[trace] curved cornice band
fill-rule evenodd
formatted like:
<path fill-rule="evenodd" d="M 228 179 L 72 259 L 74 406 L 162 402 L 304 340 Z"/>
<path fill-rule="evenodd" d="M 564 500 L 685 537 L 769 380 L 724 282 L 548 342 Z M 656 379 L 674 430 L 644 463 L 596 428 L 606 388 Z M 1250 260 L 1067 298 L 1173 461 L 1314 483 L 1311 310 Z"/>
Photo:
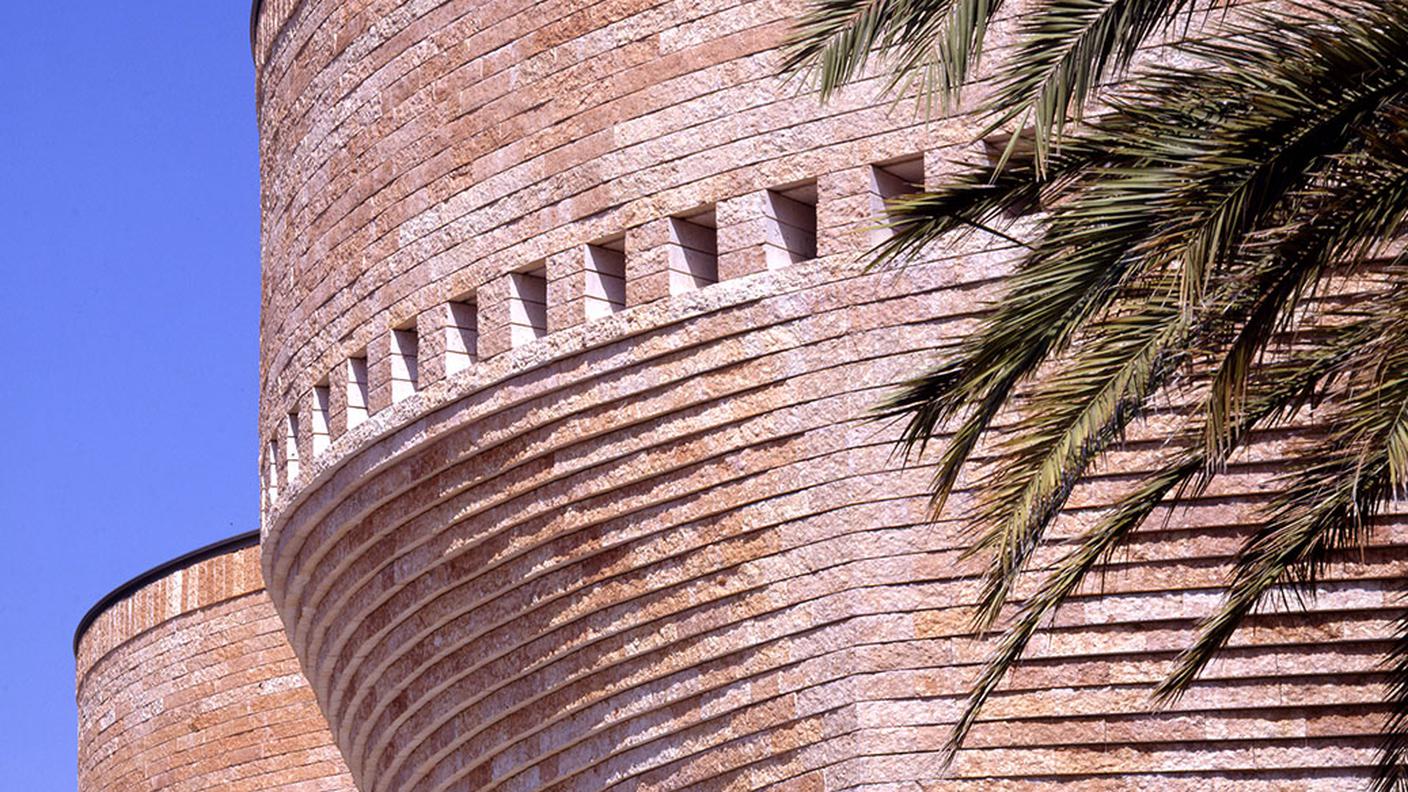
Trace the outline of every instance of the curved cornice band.
<path fill-rule="evenodd" d="M 90 608 L 79 621 L 74 634 L 72 646 L 75 658 L 78 654 L 81 640 L 88 629 L 100 615 L 117 602 L 131 595 L 152 582 L 211 558 L 244 549 L 258 544 L 260 540 L 259 531 L 254 530 L 220 540 L 153 567 L 137 575 L 111 591 Z"/>

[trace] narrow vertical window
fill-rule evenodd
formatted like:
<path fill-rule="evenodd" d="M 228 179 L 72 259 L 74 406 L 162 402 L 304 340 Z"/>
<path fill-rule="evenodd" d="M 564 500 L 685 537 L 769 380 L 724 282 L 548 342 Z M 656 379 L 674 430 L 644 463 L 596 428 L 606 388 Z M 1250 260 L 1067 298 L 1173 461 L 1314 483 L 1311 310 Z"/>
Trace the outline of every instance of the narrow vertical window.
<path fill-rule="evenodd" d="M 368 418 L 368 369 L 366 352 L 364 350 L 348 358 L 346 376 L 347 382 L 346 397 L 347 401 L 346 412 L 346 424 L 349 429 L 359 425 Z"/>
<path fill-rule="evenodd" d="M 328 378 L 326 377 L 313 387 L 311 417 L 311 444 L 312 454 L 316 456 L 327 448 L 331 442 L 330 420 L 331 404 L 331 390 Z"/>
<path fill-rule="evenodd" d="M 817 249 L 817 187 L 814 181 L 786 188 L 767 190 L 766 210 L 768 225 L 765 247 L 766 259 L 769 269 L 775 269 L 815 258 Z"/>
<path fill-rule="evenodd" d="M 286 482 L 293 482 L 298 477 L 300 470 L 300 462 L 298 446 L 299 424 L 299 414 L 295 412 L 289 412 L 286 417 L 284 446 L 285 476 Z"/>
<path fill-rule="evenodd" d="M 883 164 L 872 165 L 870 169 L 870 208 L 874 224 L 881 227 L 872 228 L 871 239 L 872 244 L 879 244 L 893 236 L 893 230 L 883 225 L 887 222 L 886 203 L 901 197 L 921 191 L 924 183 L 923 160 L 921 155 Z"/>
<path fill-rule="evenodd" d="M 982 140 L 985 156 L 989 164 L 995 167 L 1009 161 L 1028 160 L 1036 155 L 1036 130 L 1034 126 L 1027 126 L 1015 133 L 1007 132 L 992 134 Z M 1029 202 L 1023 202 L 1007 208 L 1003 213 L 1007 218 L 1014 219 L 1042 211 L 1039 194 Z"/>
<path fill-rule="evenodd" d="M 472 295 L 467 295 L 448 303 L 448 320 L 446 331 L 445 347 L 446 351 L 445 368 L 447 374 L 451 374 L 467 369 L 477 361 L 478 337 L 478 308 L 476 298 Z"/>
<path fill-rule="evenodd" d="M 718 234 L 715 210 L 711 207 L 706 211 L 683 217 L 669 217 L 669 281 L 671 294 L 679 294 L 718 282 L 717 239 Z"/>
<path fill-rule="evenodd" d="M 272 509 L 273 505 L 277 502 L 279 494 L 278 467 L 278 451 L 276 441 L 270 440 L 265 456 L 266 464 L 265 484 L 266 510 Z"/>
<path fill-rule="evenodd" d="M 606 316 L 625 308 L 625 267 L 624 236 L 618 236 L 610 239 L 587 245 L 585 251 L 585 317 L 589 320 Z"/>
<path fill-rule="evenodd" d="M 419 378 L 418 356 L 419 352 L 419 337 L 414 322 L 393 330 L 391 337 L 391 396 L 393 402 L 399 402 L 413 395 L 418 388 Z"/>
<path fill-rule="evenodd" d="M 542 264 L 534 268 L 526 271 L 510 273 L 510 306 L 509 319 L 511 344 L 516 347 L 547 335 L 547 294 L 546 269 Z"/>

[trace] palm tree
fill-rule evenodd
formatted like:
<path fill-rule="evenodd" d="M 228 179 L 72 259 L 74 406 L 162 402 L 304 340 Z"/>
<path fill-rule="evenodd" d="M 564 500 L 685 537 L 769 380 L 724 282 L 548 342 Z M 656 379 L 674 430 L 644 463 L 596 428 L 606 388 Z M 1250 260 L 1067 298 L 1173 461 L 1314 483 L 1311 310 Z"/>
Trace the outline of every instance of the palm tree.
<path fill-rule="evenodd" d="M 1311 6 L 1281 4 L 1232 13 L 1206 0 L 1038 0 L 1016 23 L 1016 46 L 997 69 L 980 112 L 995 130 L 1018 130 L 999 161 L 887 206 L 895 235 L 872 253 L 877 263 L 906 259 L 946 233 L 1003 232 L 1004 220 L 1027 206 L 1042 207 L 1006 287 L 977 330 L 932 370 L 906 384 L 879 412 L 903 420 L 906 454 L 942 441 L 932 490 L 935 516 L 979 451 L 993 456 L 974 508 L 972 553 L 987 560 L 975 624 L 986 629 L 1014 611 L 949 740 L 951 759 L 991 694 L 1040 626 L 1158 507 L 1200 494 L 1256 432 L 1293 427 L 1299 435 L 1260 517 L 1234 559 L 1225 596 L 1156 691 L 1165 700 L 1183 693 L 1258 604 L 1274 592 L 1312 594 L 1320 573 L 1344 551 L 1365 544 L 1380 510 L 1408 488 L 1408 256 L 1403 241 L 1408 204 L 1408 0 L 1355 0 Z M 825 97 L 871 70 L 890 75 L 886 90 L 952 101 L 973 74 L 987 28 L 1002 0 L 813 0 L 792 41 L 786 69 L 814 74 Z M 1034 570 L 1033 555 L 1074 489 L 1137 419 L 1171 398 L 1191 402 L 1157 465 L 1049 568 Z M 1376 789 L 1408 789 L 1408 623 L 1405 618 L 1389 658 L 1391 716 L 1385 726 Z M 1011 601 L 1015 581 L 1024 574 L 1042 575 L 1033 596 Z M 1144 60 L 1138 54 L 1159 41 L 1182 57 Z M 1303 407 L 1322 401 L 1311 428 Z"/>

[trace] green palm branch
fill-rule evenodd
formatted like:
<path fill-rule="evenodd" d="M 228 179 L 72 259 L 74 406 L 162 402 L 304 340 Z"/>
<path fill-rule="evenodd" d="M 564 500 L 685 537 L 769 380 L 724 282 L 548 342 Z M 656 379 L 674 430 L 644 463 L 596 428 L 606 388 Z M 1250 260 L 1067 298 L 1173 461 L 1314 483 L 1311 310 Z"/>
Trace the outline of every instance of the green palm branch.
<path fill-rule="evenodd" d="M 1408 0 L 1359 1 L 1207 16 L 1221 5 L 1190 0 L 1043 0 L 1015 25 L 1016 41 L 982 108 L 994 126 L 1031 125 L 1034 146 L 1010 146 L 999 161 L 887 206 L 894 235 L 873 252 L 877 264 L 908 260 L 945 234 L 1007 233 L 1008 217 L 1026 207 L 1042 206 L 1002 295 L 974 333 L 951 346 L 940 365 L 907 383 L 878 413 L 903 422 L 902 447 L 912 457 L 941 441 L 932 487 L 936 515 L 982 447 L 992 460 L 972 506 L 970 554 L 987 562 L 975 624 L 1005 630 L 952 735 L 950 751 L 958 750 L 985 703 L 1042 623 L 1155 511 L 1201 492 L 1259 431 L 1295 428 L 1300 437 L 1255 529 L 1233 562 L 1226 596 L 1156 692 L 1163 699 L 1177 698 L 1268 596 L 1310 596 L 1328 563 L 1369 540 L 1377 513 L 1408 490 L 1408 258 L 1403 253 L 1408 212 Z M 955 96 L 972 72 L 998 1 L 814 0 L 791 45 L 787 66 L 817 75 L 824 96 L 859 78 L 870 63 L 888 75 L 887 88 Z M 1075 487 L 1153 405 L 1174 399 L 1193 402 L 1168 442 L 1165 464 L 1145 476 L 1053 566 L 1036 569 L 1033 558 Z M 1387 722 L 1376 788 L 1408 790 L 1408 617 L 1388 658 L 1392 715 Z M 1172 37 L 1177 66 L 1139 61 L 1140 48 Z M 1016 603 L 1011 594 L 1022 575 L 1040 576 L 1035 594 Z M 1304 407 L 1323 401 L 1312 432 Z"/>

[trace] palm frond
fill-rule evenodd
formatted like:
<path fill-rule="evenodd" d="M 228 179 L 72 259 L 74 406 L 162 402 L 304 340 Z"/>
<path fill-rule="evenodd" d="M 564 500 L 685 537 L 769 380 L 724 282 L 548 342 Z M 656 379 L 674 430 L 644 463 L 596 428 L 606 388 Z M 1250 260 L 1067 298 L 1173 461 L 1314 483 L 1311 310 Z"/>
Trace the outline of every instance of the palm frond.
<path fill-rule="evenodd" d="M 1006 125 L 1020 117 L 1030 116 L 1034 130 L 1035 160 L 1044 169 L 1054 142 L 1060 138 L 1068 121 L 1080 121 L 1085 106 L 1102 80 L 1116 76 L 1128 68 L 1140 46 L 1154 33 L 1165 28 L 1191 5 L 1191 0 L 1049 0 L 1024 17 L 1018 31 L 1018 47 L 1005 66 L 993 97 L 987 103 L 995 127 Z"/>
<path fill-rule="evenodd" d="M 1266 352 L 1276 334 L 1288 330 L 1303 294 L 1328 272 L 1344 270 L 1344 262 L 1352 267 L 1380 256 L 1403 234 L 1408 217 L 1408 160 L 1401 131 L 1399 136 L 1371 136 L 1359 151 L 1335 157 L 1316 185 L 1299 198 L 1302 203 L 1313 208 L 1307 220 L 1275 231 L 1270 244 L 1256 246 L 1269 248 L 1249 275 L 1242 295 L 1254 304 L 1217 364 L 1204 405 L 1208 417 L 1206 442 L 1214 449 L 1225 441 L 1229 419 L 1240 410 L 1254 360 Z M 1408 130 L 1408 124 L 1396 124 L 1399 130 Z"/>
<path fill-rule="evenodd" d="M 873 57 L 886 58 L 905 43 L 900 32 L 913 30 L 919 18 L 930 17 L 941 19 L 951 4 L 951 0 L 936 0 L 932 2 L 914 2 L 910 0 L 817 0 L 797 22 L 784 48 L 783 72 L 812 71 L 817 76 L 822 99 L 828 98 L 839 88 L 855 79 L 867 61 Z"/>
<path fill-rule="evenodd" d="M 1270 504 L 1266 520 L 1238 555 L 1232 581 L 1221 607 L 1201 624 L 1196 641 L 1175 661 L 1175 669 L 1160 685 L 1156 694 L 1165 699 L 1177 698 L 1187 688 L 1273 588 L 1289 583 L 1300 593 L 1313 593 L 1314 583 L 1337 551 L 1363 545 L 1377 510 L 1403 488 L 1408 476 L 1408 326 L 1400 300 L 1397 311 L 1367 319 L 1376 327 L 1371 342 L 1357 352 L 1356 371 L 1360 377 L 1347 382 L 1328 419 L 1328 434 L 1302 441 Z"/>
<path fill-rule="evenodd" d="M 1008 293 L 992 310 L 977 333 L 961 342 L 952 361 L 908 385 L 878 410 L 881 417 L 909 416 L 901 442 L 910 454 L 923 448 L 928 439 L 965 407 L 971 407 L 941 459 L 935 481 L 935 505 L 941 507 L 951 490 L 958 473 L 1014 389 L 1048 357 L 1065 349 L 1077 328 L 1109 307 L 1125 281 L 1146 275 L 1130 252 L 1155 218 L 1147 204 L 1126 199 L 1120 190 L 1100 181 L 1074 193 L 1069 206 L 1051 216 L 1044 235 L 1019 264 L 1008 282 Z M 991 197 L 965 186 L 953 204 L 977 198 L 961 210 L 991 213 L 1000 209 L 1005 201 L 1030 197 L 1020 188 L 996 191 Z M 946 208 L 912 224 L 901 223 L 891 250 L 904 250 L 922 231 L 924 222 L 939 226 L 952 222 L 952 211 Z M 923 409 L 914 409 L 922 400 L 928 403 Z"/>
<path fill-rule="evenodd" d="M 952 731 L 947 747 L 949 760 L 958 752 L 988 699 L 1022 654 L 1035 633 L 1079 587 L 1091 571 L 1099 567 L 1120 544 L 1175 492 L 1187 486 L 1208 463 L 1204 445 L 1194 442 L 1192 433 L 1171 461 L 1143 477 L 1142 483 L 1120 500 L 1110 515 L 1080 537 L 1075 547 L 1058 561 L 1032 596 L 1022 603 L 991 658 L 986 662 Z M 1341 370 L 1365 335 L 1360 325 L 1340 328 L 1325 346 L 1279 364 L 1257 385 L 1253 405 L 1245 412 L 1235 434 L 1234 449 L 1259 423 L 1298 405 L 1317 384 Z"/>
<path fill-rule="evenodd" d="M 921 57 L 909 58 L 899 64 L 900 69 L 911 76 L 911 87 L 917 87 L 923 94 L 936 93 L 948 103 L 952 103 L 975 70 L 981 58 L 984 39 L 991 20 L 1002 7 L 1003 0 L 954 0 L 944 23 L 936 51 Z"/>
<path fill-rule="evenodd" d="M 1347 75 L 1343 71 L 1366 56 L 1353 38 L 1341 36 L 1341 31 L 1318 27 L 1309 31 L 1294 68 L 1277 65 L 1288 54 L 1278 48 L 1221 47 L 1212 68 L 1191 73 L 1167 68 L 1136 81 L 1138 88 L 1116 99 L 1131 114 L 1145 113 L 1147 120 L 1126 145 L 1146 147 L 1157 169 L 1141 168 L 1140 177 L 1175 185 L 1168 193 L 1152 197 L 1170 209 L 1140 246 L 1146 255 L 1177 264 L 1184 280 L 1183 301 L 1189 311 L 1202 298 L 1210 273 L 1240 257 L 1242 242 L 1295 214 L 1297 205 L 1324 174 L 1324 169 L 1373 125 L 1374 118 L 1392 109 L 1385 104 L 1408 90 L 1408 62 L 1400 58 L 1399 68 L 1377 68 L 1367 73 Z M 1345 76 L 1355 88 L 1341 91 L 1333 88 Z M 1173 168 L 1179 179 L 1167 180 L 1162 168 Z M 1169 96 L 1191 97 L 1177 102 Z"/>
<path fill-rule="evenodd" d="M 981 491 L 972 521 L 985 527 L 966 554 L 988 553 L 992 556 L 974 622 L 983 629 L 995 622 L 1021 570 L 1090 463 L 1140 414 L 1149 397 L 1185 357 L 1190 327 L 1172 302 L 1150 299 L 1137 309 L 1093 324 L 1088 342 L 1074 351 L 1066 365 L 1044 378 L 1039 386 L 1022 400 L 1024 416 L 1009 432 L 1011 436 L 997 449 L 1001 463 Z"/>
<path fill-rule="evenodd" d="M 1197 472 L 1203 461 L 1199 450 L 1188 453 L 1146 478 L 1140 487 L 1123 500 L 1115 512 L 1082 537 L 1078 545 L 1058 562 L 1055 569 L 1044 580 L 1038 592 L 1022 604 L 1012 626 L 1004 633 L 994 654 L 985 665 L 970 690 L 969 697 L 947 743 L 947 760 L 951 761 L 963 744 L 987 701 L 998 685 L 1025 651 L 1026 647 L 1039 628 L 1080 585 L 1088 573 L 1102 562 L 1133 530 L 1139 526 L 1167 495 Z"/>
<path fill-rule="evenodd" d="M 918 87 L 923 94 L 938 89 L 957 91 L 966 75 L 968 55 L 981 40 L 987 18 L 994 12 L 1000 0 L 816 0 L 795 25 L 784 50 L 782 71 L 789 73 L 809 72 L 816 77 L 822 98 L 828 98 L 843 86 L 857 79 L 868 61 L 878 60 L 882 71 L 889 71 L 886 91 L 894 91 L 897 86 Z M 970 44 L 962 49 L 963 64 L 951 68 L 944 60 L 956 56 L 951 43 L 956 30 L 967 27 Z M 953 80 L 948 77 L 952 74 L 962 75 Z"/>
<path fill-rule="evenodd" d="M 944 235 L 986 230 L 1021 250 L 1002 296 L 979 317 L 976 331 L 952 344 L 940 365 L 901 388 L 877 415 L 905 421 L 898 450 L 923 455 L 930 440 L 944 439 L 932 484 L 932 507 L 938 512 L 981 449 L 989 471 L 968 512 L 969 551 L 989 557 L 974 624 L 993 627 L 1072 492 L 1153 400 L 1196 380 L 1192 411 L 1167 447 L 1169 456 L 1057 561 L 1016 615 L 975 684 L 949 745 L 956 752 L 988 699 L 1036 631 L 1152 512 L 1203 491 L 1256 428 L 1284 426 L 1314 400 L 1326 398 L 1325 436 L 1297 444 L 1264 521 L 1237 557 L 1225 603 L 1205 623 L 1158 693 L 1171 698 L 1187 687 L 1245 619 L 1273 591 L 1305 596 L 1339 551 L 1365 543 L 1377 511 L 1408 484 L 1408 259 L 1378 260 L 1401 251 L 1408 221 L 1408 0 L 1344 0 L 1231 11 L 1208 36 L 1173 44 L 1175 59 L 1135 66 L 1138 52 L 1178 19 L 1195 20 L 1218 0 L 1043 0 L 1017 24 L 1016 44 L 983 108 L 993 129 L 1031 121 L 1032 150 L 1011 145 L 998 164 L 974 169 L 938 189 L 887 204 L 893 236 L 873 252 L 875 265 L 916 259 Z M 816 0 L 798 30 L 787 68 L 816 70 L 825 95 L 858 77 L 871 57 L 890 74 L 887 88 L 952 97 L 973 74 L 1000 0 Z M 1381 788 L 1404 787 L 1408 774 L 1408 643 L 1399 649 L 1380 778 Z M 1021 232 L 1008 233 L 1010 214 L 1036 204 L 1046 210 Z M 1132 70 L 1128 84 L 1102 86 Z"/>

